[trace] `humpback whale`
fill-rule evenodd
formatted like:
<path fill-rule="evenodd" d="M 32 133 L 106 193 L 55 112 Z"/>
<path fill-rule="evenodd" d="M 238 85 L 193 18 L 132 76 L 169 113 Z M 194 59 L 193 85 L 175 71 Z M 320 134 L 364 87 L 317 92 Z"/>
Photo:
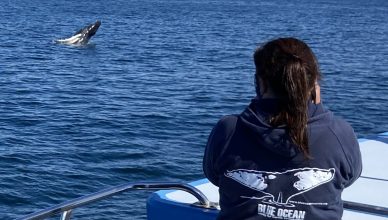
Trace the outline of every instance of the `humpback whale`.
<path fill-rule="evenodd" d="M 60 39 L 55 41 L 57 43 L 67 44 L 76 45 L 84 45 L 88 43 L 91 37 L 95 35 L 97 31 L 101 24 L 101 22 L 100 21 L 96 21 L 96 22 L 85 27 L 76 32 L 74 35 L 68 38 L 64 39 Z"/>

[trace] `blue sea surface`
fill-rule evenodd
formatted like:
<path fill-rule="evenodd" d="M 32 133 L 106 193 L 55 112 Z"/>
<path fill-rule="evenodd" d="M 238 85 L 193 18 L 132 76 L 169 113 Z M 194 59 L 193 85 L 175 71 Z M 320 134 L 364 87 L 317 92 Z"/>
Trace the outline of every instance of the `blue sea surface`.
<path fill-rule="evenodd" d="M 253 50 L 264 42 L 278 37 L 293 36 L 306 41 L 317 55 L 323 76 L 322 85 L 323 104 L 328 108 L 351 123 L 359 137 L 388 131 L 388 0 L 346 0 L 342 1 L 326 0 L 309 1 L 263 0 L 82 0 L 2 0 L 0 8 L 0 219 L 14 219 L 49 206 L 112 186 L 135 181 L 172 181 L 185 182 L 202 178 L 202 156 L 208 135 L 214 125 L 223 115 L 241 112 L 254 96 L 254 67 L 252 59 Z M 145 203 L 150 191 L 133 191 L 74 211 L 74 219 L 146 219 Z M 99 19 L 103 24 L 88 45 L 80 47 L 55 44 L 53 40 L 71 36 L 75 31 Z"/>

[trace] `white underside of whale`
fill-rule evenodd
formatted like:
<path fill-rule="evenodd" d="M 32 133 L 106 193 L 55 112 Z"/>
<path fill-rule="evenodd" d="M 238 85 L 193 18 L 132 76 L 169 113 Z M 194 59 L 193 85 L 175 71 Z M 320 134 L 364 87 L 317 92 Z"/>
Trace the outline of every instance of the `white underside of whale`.
<path fill-rule="evenodd" d="M 82 38 L 82 34 L 80 33 L 81 34 L 77 34 L 71 37 L 66 39 L 62 39 L 56 40 L 57 43 L 70 44 L 78 44 L 82 43 L 80 41 Z"/>

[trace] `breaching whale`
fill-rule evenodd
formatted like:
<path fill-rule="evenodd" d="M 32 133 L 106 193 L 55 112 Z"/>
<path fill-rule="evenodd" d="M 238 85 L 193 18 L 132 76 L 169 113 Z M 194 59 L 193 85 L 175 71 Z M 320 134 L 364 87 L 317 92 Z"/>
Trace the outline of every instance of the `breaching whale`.
<path fill-rule="evenodd" d="M 95 35 L 97 31 L 101 24 L 101 22 L 100 21 L 96 21 L 96 22 L 85 27 L 76 32 L 72 37 L 65 39 L 61 39 L 54 41 L 57 43 L 67 44 L 76 45 L 84 45 L 88 43 L 91 37 Z"/>

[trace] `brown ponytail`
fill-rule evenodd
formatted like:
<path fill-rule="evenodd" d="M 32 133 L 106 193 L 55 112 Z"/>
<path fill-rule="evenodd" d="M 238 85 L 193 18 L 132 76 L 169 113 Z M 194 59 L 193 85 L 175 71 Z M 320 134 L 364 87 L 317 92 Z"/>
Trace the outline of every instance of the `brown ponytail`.
<path fill-rule="evenodd" d="M 308 102 L 311 96 L 315 83 L 320 77 L 317 61 L 311 49 L 303 42 L 294 38 L 281 38 L 270 42 L 255 51 L 254 58 L 256 69 L 256 80 L 261 79 L 263 83 L 265 92 L 269 87 L 274 92 L 280 103 L 281 108 L 278 113 L 272 116 L 269 122 L 274 127 L 282 125 L 287 125 L 288 133 L 293 143 L 302 151 L 306 158 L 309 158 L 309 152 L 307 131 L 308 111 Z"/>

